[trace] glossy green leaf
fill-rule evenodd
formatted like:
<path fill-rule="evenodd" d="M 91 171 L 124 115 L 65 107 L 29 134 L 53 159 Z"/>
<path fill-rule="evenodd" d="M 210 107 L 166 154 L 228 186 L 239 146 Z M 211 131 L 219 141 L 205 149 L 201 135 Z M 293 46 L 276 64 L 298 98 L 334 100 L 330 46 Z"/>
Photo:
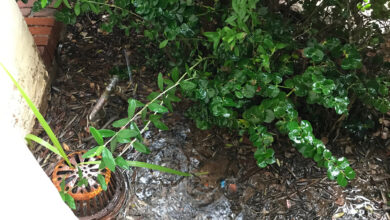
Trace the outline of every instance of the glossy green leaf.
<path fill-rule="evenodd" d="M 104 161 L 101 160 L 98 168 L 101 170 L 106 168 L 106 166 L 104 162 Z"/>
<path fill-rule="evenodd" d="M 141 102 L 135 99 L 130 98 L 132 99 L 128 99 L 128 103 L 130 106 L 130 101 L 131 103 L 134 99 L 134 101 L 136 104 L 136 106 L 135 104 L 136 108 L 145 106 L 146 105 Z"/>
<path fill-rule="evenodd" d="M 235 96 L 240 99 L 244 98 L 244 96 L 242 92 L 240 91 L 235 91 Z"/>
<path fill-rule="evenodd" d="M 136 100 L 135 99 L 131 99 L 129 102 L 128 111 L 128 118 L 132 118 L 134 116 L 135 110 L 137 106 Z"/>
<path fill-rule="evenodd" d="M 92 11 L 97 15 L 100 13 L 100 10 L 98 5 L 93 2 L 88 2 L 88 4 Z"/>
<path fill-rule="evenodd" d="M 81 158 L 89 158 L 97 156 L 99 156 L 105 147 L 104 146 L 103 144 L 102 146 L 98 146 L 93 148 L 89 150 L 81 156 L 83 157 Z"/>
<path fill-rule="evenodd" d="M 65 193 L 64 196 L 64 200 L 68 205 L 71 209 L 75 210 L 76 209 L 76 205 L 74 200 L 72 196 L 67 193 Z"/>
<path fill-rule="evenodd" d="M 63 1 L 67 8 L 71 9 L 71 7 L 68 0 L 63 0 Z"/>
<path fill-rule="evenodd" d="M 63 0 L 56 0 L 56 1 L 53 6 L 55 8 L 57 8 L 61 5 L 62 1 Z"/>
<path fill-rule="evenodd" d="M 168 39 L 167 39 L 163 41 L 159 44 L 159 47 L 160 49 L 165 48 L 168 43 Z"/>
<path fill-rule="evenodd" d="M 120 156 L 116 158 L 115 157 L 115 161 L 118 166 L 124 169 L 129 169 L 129 166 L 126 160 L 124 160 L 124 158 Z"/>
<path fill-rule="evenodd" d="M 324 57 L 324 53 L 320 50 L 316 48 L 310 47 L 308 47 L 303 50 L 303 55 L 308 58 L 310 58 L 314 61 L 317 62 L 322 61 L 323 57 Z"/>
<path fill-rule="evenodd" d="M 265 160 L 259 160 L 258 159 L 257 164 L 260 168 L 264 168 L 267 167 L 268 164 L 267 163 Z"/>
<path fill-rule="evenodd" d="M 171 100 L 165 97 L 163 98 L 163 102 L 169 111 L 169 112 L 173 112 L 173 108 Z"/>
<path fill-rule="evenodd" d="M 294 121 L 292 121 L 288 123 L 287 126 L 288 130 L 290 130 L 290 131 L 299 129 L 299 125 L 298 122 Z"/>
<path fill-rule="evenodd" d="M 116 164 L 112 154 L 106 147 L 104 147 L 102 153 L 102 161 L 103 161 L 107 168 L 114 172 L 115 172 L 115 168 Z"/>
<path fill-rule="evenodd" d="M 332 155 L 332 154 L 329 150 L 325 149 L 323 152 L 323 155 L 325 159 L 330 159 Z"/>
<path fill-rule="evenodd" d="M 243 89 L 242 92 L 243 96 L 247 98 L 253 98 L 254 96 L 256 91 L 256 87 L 249 84 L 246 84 Z"/>
<path fill-rule="evenodd" d="M 362 62 L 360 58 L 353 57 L 349 57 L 347 58 L 346 58 L 342 61 L 341 68 L 345 70 L 361 69 L 360 68 L 362 67 Z"/>
<path fill-rule="evenodd" d="M 267 109 L 265 112 L 265 117 L 264 122 L 267 123 L 271 123 L 275 118 L 274 112 L 271 110 Z"/>
<path fill-rule="evenodd" d="M 163 79 L 162 73 L 159 73 L 158 76 L 158 87 L 162 92 L 164 88 L 163 89 L 163 84 L 164 80 Z"/>
<path fill-rule="evenodd" d="M 318 153 L 314 155 L 313 160 L 316 162 L 318 162 L 322 160 L 323 159 L 322 154 L 318 154 Z"/>
<path fill-rule="evenodd" d="M 133 147 L 138 151 L 142 153 L 144 153 L 149 154 L 150 152 L 150 150 L 143 144 L 138 141 L 136 141 L 133 143 Z"/>
<path fill-rule="evenodd" d="M 118 143 L 118 137 L 115 137 L 110 143 L 110 150 L 112 153 L 116 150 Z"/>
<path fill-rule="evenodd" d="M 126 139 L 130 138 L 135 137 L 139 134 L 139 132 L 135 130 L 125 129 L 121 130 L 120 130 L 117 135 L 118 135 L 119 138 Z"/>
<path fill-rule="evenodd" d="M 344 175 L 341 173 L 337 176 L 337 182 L 339 185 L 343 187 L 347 186 L 348 182 Z"/>
<path fill-rule="evenodd" d="M 345 169 L 348 167 L 349 167 L 349 163 L 345 157 L 343 157 L 339 158 L 336 162 L 336 163 L 339 168 L 340 169 L 344 170 Z"/>
<path fill-rule="evenodd" d="M 378 89 L 379 94 L 383 96 L 388 96 L 389 92 L 389 91 L 388 87 L 384 85 L 380 85 Z"/>
<path fill-rule="evenodd" d="M 180 81 L 180 86 L 183 90 L 188 91 L 190 91 L 196 88 L 196 84 L 190 81 L 182 81 L 181 83 Z"/>
<path fill-rule="evenodd" d="M 80 15 L 80 2 L 78 2 L 80 1 L 76 2 L 74 9 L 74 10 L 76 16 Z"/>
<path fill-rule="evenodd" d="M 270 85 L 266 87 L 264 94 L 265 96 L 273 98 L 277 97 L 280 91 L 278 87 L 274 85 Z"/>
<path fill-rule="evenodd" d="M 61 183 L 60 184 L 61 191 L 63 191 L 64 193 L 65 189 L 65 179 L 62 179 Z"/>
<path fill-rule="evenodd" d="M 108 190 L 107 189 L 107 184 L 106 184 L 104 176 L 100 174 L 98 174 L 97 179 L 98 182 L 104 191 Z"/>
<path fill-rule="evenodd" d="M 114 136 L 116 132 L 109 129 L 101 129 L 97 131 L 101 134 L 101 135 L 103 138 L 110 137 Z"/>
<path fill-rule="evenodd" d="M 116 128 L 119 128 L 124 126 L 128 123 L 129 123 L 131 119 L 129 118 L 124 118 L 119 120 L 118 120 L 113 123 L 112 126 Z"/>
<path fill-rule="evenodd" d="M 203 35 L 207 37 L 209 40 L 213 42 L 213 49 L 215 50 L 217 48 L 220 41 L 220 34 L 217 32 L 204 32 Z"/>
<path fill-rule="evenodd" d="M 79 168 L 81 167 L 77 167 L 78 171 L 78 175 L 79 179 L 78 178 L 77 186 L 82 187 L 83 185 L 88 186 L 88 181 L 84 176 L 83 178 L 83 173 L 81 169 Z"/>
<path fill-rule="evenodd" d="M 151 101 L 156 98 L 161 94 L 157 92 L 153 92 L 151 93 L 147 96 L 147 98 L 150 102 Z M 157 100 L 153 101 L 155 102 L 159 101 Z"/>
<path fill-rule="evenodd" d="M 165 107 L 156 103 L 152 103 L 148 106 L 149 110 L 150 110 L 157 113 L 164 113 L 168 112 L 168 109 Z"/>
<path fill-rule="evenodd" d="M 92 127 L 89 127 L 89 129 L 92 135 L 98 144 L 99 145 L 103 145 L 104 143 L 102 135 L 100 134 L 98 130 L 97 131 L 94 127 L 90 126 Z"/>
<path fill-rule="evenodd" d="M 138 140 L 142 140 L 141 132 L 140 131 L 136 123 L 134 122 L 133 121 L 130 125 L 130 129 L 133 130 L 139 131 L 137 132 L 139 133 L 137 137 Z"/>
<path fill-rule="evenodd" d="M 176 82 L 178 81 L 179 77 L 179 71 L 177 67 L 176 67 L 172 69 L 171 76 L 173 81 Z"/>
<path fill-rule="evenodd" d="M 169 130 L 169 128 L 160 120 L 161 116 L 155 115 L 151 115 L 150 118 L 151 122 L 153 123 L 155 127 L 161 130 Z"/>
<path fill-rule="evenodd" d="M 352 168 L 348 166 L 348 168 L 347 166 L 344 170 L 345 174 L 348 179 L 354 179 L 356 177 L 356 173 L 355 172 Z"/>
<path fill-rule="evenodd" d="M 48 0 L 41 0 L 41 7 L 44 8 L 45 8 L 48 2 Z"/>

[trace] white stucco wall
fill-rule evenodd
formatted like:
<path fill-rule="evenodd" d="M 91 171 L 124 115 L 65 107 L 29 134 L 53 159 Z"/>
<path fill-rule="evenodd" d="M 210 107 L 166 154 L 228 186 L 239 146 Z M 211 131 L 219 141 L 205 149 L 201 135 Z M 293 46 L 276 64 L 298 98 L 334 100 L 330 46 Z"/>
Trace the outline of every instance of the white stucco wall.
<path fill-rule="evenodd" d="M 0 185 L 0 219 L 75 219 L 74 215 L 62 200 L 58 192 L 30 152 L 25 143 L 24 136 L 31 131 L 34 121 L 34 116 L 12 82 L 0 66 L 0 138 L 1 142 L 0 163 L 1 170 Z M 7 68 L 21 85 L 36 105 L 40 106 L 47 82 L 48 74 L 39 56 L 32 37 L 22 16 L 15 0 L 0 0 L 0 60 Z"/>

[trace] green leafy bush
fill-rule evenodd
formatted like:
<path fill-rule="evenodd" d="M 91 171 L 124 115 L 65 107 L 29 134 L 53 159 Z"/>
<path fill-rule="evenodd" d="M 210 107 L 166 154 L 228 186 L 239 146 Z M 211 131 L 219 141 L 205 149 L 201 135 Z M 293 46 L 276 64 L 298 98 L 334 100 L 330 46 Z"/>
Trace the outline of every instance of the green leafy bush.
<path fill-rule="evenodd" d="M 131 30 L 142 33 L 148 41 L 155 43 L 166 56 L 164 61 L 173 80 L 164 79 L 159 75 L 159 87 L 162 91 L 163 84 L 172 85 L 179 79 L 179 70 L 188 70 L 187 66 L 195 63 L 198 56 L 203 57 L 202 64 L 187 75 L 193 80 L 184 80 L 180 83 L 181 93 L 196 103 L 188 110 L 188 115 L 193 118 L 199 128 L 206 129 L 215 126 L 225 127 L 236 130 L 240 135 L 247 135 L 257 149 L 254 156 L 260 168 L 276 162 L 272 146 L 274 139 L 269 129 L 274 125 L 280 133 L 288 136 L 292 144 L 305 157 L 314 159 L 320 167 L 326 167 L 329 178 L 344 186 L 356 176 L 345 157 L 336 158 L 314 134 L 310 122 L 302 119 L 305 115 L 299 115 L 299 111 L 306 106 L 322 106 L 346 118 L 350 109 L 357 99 L 367 107 L 373 107 L 378 111 L 384 113 L 390 110 L 388 91 L 390 81 L 387 72 L 389 66 L 377 52 L 374 57 L 366 56 L 367 52 L 377 50 L 383 37 L 378 23 L 372 22 L 376 19 L 384 19 L 384 9 L 377 6 L 387 2 L 370 3 L 366 1 L 300 1 L 300 10 L 295 11 L 290 8 L 299 1 L 289 1 L 280 5 L 278 0 L 263 1 L 253 0 L 211 1 L 173 0 L 112 0 L 59 0 L 56 5 L 63 3 L 67 6 L 57 14 L 57 18 L 67 23 L 74 23 L 76 16 L 86 13 L 104 14 L 109 15 L 100 28 L 106 31 L 112 31 L 114 27 L 121 28 L 128 36 Z M 158 128 L 163 130 L 167 129 L 157 115 L 172 109 L 171 101 L 180 101 L 173 90 L 158 103 L 153 102 L 147 109 L 157 114 L 148 118 Z M 117 135 L 116 142 L 127 142 L 120 137 L 140 137 L 135 133 L 125 130 Z M 372 18 L 363 16 L 361 12 L 371 7 L 374 9 Z M 135 141 L 134 146 L 137 150 L 147 153 L 146 147 Z M 116 122 L 114 125 L 121 126 L 129 122 L 130 117 Z M 40 0 L 42 7 L 46 1 Z M 151 99 L 157 95 L 152 93 Z"/>

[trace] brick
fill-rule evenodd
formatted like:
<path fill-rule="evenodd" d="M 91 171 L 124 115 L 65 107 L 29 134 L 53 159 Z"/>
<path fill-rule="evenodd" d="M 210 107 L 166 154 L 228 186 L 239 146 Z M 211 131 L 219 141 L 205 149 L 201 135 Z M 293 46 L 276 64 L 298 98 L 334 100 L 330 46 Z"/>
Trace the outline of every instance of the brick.
<path fill-rule="evenodd" d="M 36 0 L 28 0 L 28 2 L 29 3 L 25 4 L 20 0 L 16 3 L 18 3 L 19 8 L 32 8 L 35 1 L 38 1 Z"/>
<path fill-rule="evenodd" d="M 27 24 L 27 25 L 32 26 L 36 25 L 41 26 L 54 26 L 55 22 L 55 19 L 53 18 L 37 17 L 26 17 L 25 20 Z"/>
<path fill-rule="evenodd" d="M 36 45 L 39 46 L 44 46 L 48 45 L 49 41 L 49 36 L 34 36 L 34 40 Z"/>
<path fill-rule="evenodd" d="M 26 17 L 30 15 L 31 13 L 31 8 L 21 8 L 20 10 L 23 16 Z"/>
<path fill-rule="evenodd" d="M 20 8 L 32 8 L 34 3 L 35 2 L 38 0 L 29 0 L 27 4 L 25 4 L 20 0 L 18 2 L 19 9 Z M 56 1 L 54 1 L 49 5 L 45 7 L 48 8 L 53 8 L 53 4 L 54 5 Z"/>
<path fill-rule="evenodd" d="M 36 17 L 54 17 L 54 15 L 56 11 L 56 9 L 50 8 L 45 8 L 37 12 L 33 12 L 33 16 Z"/>
<path fill-rule="evenodd" d="M 44 26 L 32 26 L 30 27 L 29 28 L 29 29 L 32 35 L 49 35 L 51 34 L 53 29 L 52 27 Z"/>

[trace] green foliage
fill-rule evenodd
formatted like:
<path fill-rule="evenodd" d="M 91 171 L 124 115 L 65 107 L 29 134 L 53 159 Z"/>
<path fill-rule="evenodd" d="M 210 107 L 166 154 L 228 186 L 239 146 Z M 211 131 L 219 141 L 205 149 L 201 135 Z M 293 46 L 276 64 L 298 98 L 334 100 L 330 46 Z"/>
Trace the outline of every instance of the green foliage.
<path fill-rule="evenodd" d="M 76 206 L 75 201 L 71 195 L 66 192 L 68 191 L 65 191 L 65 180 L 64 178 L 61 182 L 60 186 L 61 188 L 60 192 L 59 192 L 62 199 L 71 209 L 76 209 Z"/>
<path fill-rule="evenodd" d="M 375 60 L 367 58 L 366 53 L 371 48 L 377 49 L 382 38 L 378 25 L 373 22 L 364 22 L 361 12 L 369 8 L 373 9 L 372 19 L 388 19 L 387 9 L 383 5 L 389 3 L 384 0 L 370 2 L 365 0 L 361 2 L 339 1 L 300 1 L 303 11 L 298 13 L 289 10 L 290 5 L 273 5 L 269 1 L 247 0 L 233 0 L 223 3 L 219 1 L 163 0 L 151 0 L 115 1 L 111 4 L 103 0 L 73 0 L 71 5 L 58 13 L 57 18 L 67 23 L 74 23 L 76 16 L 91 12 L 96 14 L 107 13 L 108 19 L 102 25 L 103 30 L 110 31 L 115 27 L 123 30 L 127 36 L 132 31 L 141 32 L 145 37 L 145 41 L 158 46 L 162 54 L 170 54 L 169 60 L 164 60 L 167 69 L 172 68 L 169 79 L 159 73 L 157 83 L 160 93 L 153 93 L 148 97 L 149 103 L 145 104 L 129 99 L 128 117 L 113 122 L 113 126 L 122 130 L 110 137 L 111 153 L 116 149 L 117 144 L 124 143 L 132 145 L 138 151 L 148 153 L 148 148 L 142 144 L 141 132 L 133 121 L 136 116 L 141 116 L 146 127 L 151 123 L 160 130 L 169 129 L 161 120 L 164 114 L 173 110 L 172 102 L 181 101 L 176 95 L 176 86 L 180 85 L 180 92 L 195 103 L 187 112 L 201 130 L 216 126 L 225 127 L 236 130 L 241 135 L 248 135 L 256 149 L 254 156 L 260 168 L 276 162 L 273 147 L 273 134 L 268 131 L 274 124 L 280 133 L 288 136 L 294 146 L 304 157 L 311 158 L 327 170 L 328 177 L 343 186 L 356 176 L 345 157 L 336 158 L 313 133 L 312 125 L 298 116 L 301 109 L 308 105 L 318 108 L 320 106 L 347 116 L 353 103 L 351 99 L 355 97 L 367 106 L 384 113 L 390 111 L 389 90 L 390 80 L 386 73 L 388 65 L 384 65 L 383 57 L 376 55 Z M 95 155 L 101 147 L 98 147 L 88 155 Z M 126 166 L 123 160 L 118 159 L 121 165 Z M 206 58 L 196 61 L 199 55 Z M 184 75 L 179 74 L 183 69 Z"/>
<path fill-rule="evenodd" d="M 114 172 L 117 166 L 128 170 L 130 166 L 147 168 L 182 176 L 192 176 L 191 174 L 156 165 L 135 161 L 126 161 L 120 156 L 132 146 L 136 150 L 143 153 L 150 153 L 150 150 L 143 143 L 142 133 L 147 130 L 150 123 L 153 123 L 158 129 L 167 130 L 168 128 L 161 120 L 162 114 L 166 113 L 172 108 L 171 103 L 180 100 L 175 95 L 175 89 L 184 79 L 203 59 L 201 57 L 198 62 L 179 78 L 176 78 L 174 84 L 171 80 L 164 81 L 162 74 L 160 73 L 158 79 L 158 83 L 161 93 L 154 93 L 149 103 L 144 104 L 136 99 L 129 99 L 128 114 L 126 118 L 115 121 L 112 125 L 115 128 L 120 128 L 118 132 L 107 129 L 102 129 L 98 130 L 93 127 L 89 127 L 89 131 L 98 145 L 82 155 L 83 158 L 97 157 L 101 156 L 101 160 L 85 162 L 75 165 L 78 170 L 79 180 L 77 186 L 88 185 L 88 181 L 83 175 L 81 170 L 78 166 L 82 164 L 100 164 L 98 169 L 103 169 L 107 168 Z M 44 119 L 35 106 L 17 82 L 7 70 L 1 62 L 0 64 L 22 95 L 55 145 L 55 147 L 37 136 L 29 134 L 25 137 L 28 141 L 32 140 L 40 144 L 66 160 L 71 168 L 72 167 L 67 156 L 64 152 L 56 137 Z M 60 194 L 62 198 L 72 209 L 76 209 L 75 201 L 65 190 L 65 182 L 62 180 Z M 113 154 L 118 143 L 128 144 L 122 152 L 115 158 Z M 144 117 L 145 123 L 144 128 L 140 131 L 134 120 L 141 115 Z M 99 173 L 97 179 L 103 190 L 107 190 L 107 185 L 104 177 Z M 103 138 L 111 138 L 105 142 Z M 106 147 L 110 143 L 111 150 Z M 164 91 L 164 84 L 168 87 Z M 136 113 L 137 107 L 141 109 Z M 160 100 L 160 105 L 155 102 Z"/>
<path fill-rule="evenodd" d="M 104 177 L 100 174 L 98 174 L 97 180 L 100 185 L 105 192 L 107 189 L 107 185 Z"/>

